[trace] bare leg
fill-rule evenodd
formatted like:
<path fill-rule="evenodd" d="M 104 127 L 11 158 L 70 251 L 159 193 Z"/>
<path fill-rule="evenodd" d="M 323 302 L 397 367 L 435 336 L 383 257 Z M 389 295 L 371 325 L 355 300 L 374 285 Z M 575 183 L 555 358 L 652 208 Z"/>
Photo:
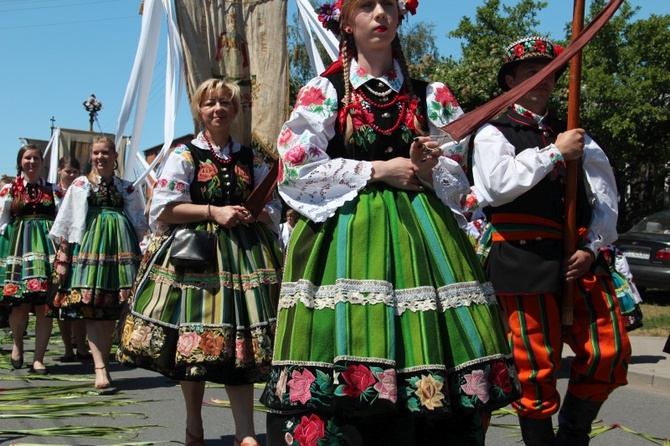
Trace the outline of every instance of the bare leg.
<path fill-rule="evenodd" d="M 87 343 L 87 332 L 86 321 L 82 320 L 72 321 L 72 329 L 73 333 L 77 340 L 77 354 L 80 356 L 87 356 L 90 352 Z M 111 351 L 111 345 L 110 348 Z"/>
<path fill-rule="evenodd" d="M 58 319 L 58 325 L 60 333 L 64 346 L 64 358 L 71 357 L 74 355 L 72 344 L 72 326 L 73 322 L 69 320 L 62 320 Z"/>
<path fill-rule="evenodd" d="M 31 305 L 27 303 L 12 307 L 9 317 L 9 324 L 12 331 L 13 343 L 13 347 L 11 355 L 11 359 L 18 360 L 22 358 L 24 353 L 23 334 L 27 327 L 29 314 Z"/>
<path fill-rule="evenodd" d="M 38 370 L 44 368 L 44 356 L 47 349 L 53 326 L 53 318 L 45 316 L 45 305 L 35 306 L 36 325 L 35 328 L 35 350 L 33 362 L 33 369 Z"/>
<path fill-rule="evenodd" d="M 255 438 L 255 431 L 253 417 L 253 394 L 254 388 L 252 383 L 247 385 L 232 386 L 226 385 L 226 391 L 230 400 L 235 426 L 235 437 L 238 441 L 251 444 L 257 444 Z"/>
<path fill-rule="evenodd" d="M 205 390 L 205 381 L 200 381 L 196 382 L 190 381 L 182 381 L 180 382 L 184 399 L 186 411 L 186 444 L 204 444 L 204 441 L 198 443 L 196 440 L 204 437 L 204 432 L 201 412 L 203 399 Z"/>
<path fill-rule="evenodd" d="M 103 388 L 108 387 L 111 383 L 111 378 L 107 369 L 112 343 L 112 336 L 115 325 L 115 321 L 98 320 L 86 320 L 86 324 L 89 341 L 89 346 L 94 360 L 95 376 L 95 384 L 96 388 Z"/>

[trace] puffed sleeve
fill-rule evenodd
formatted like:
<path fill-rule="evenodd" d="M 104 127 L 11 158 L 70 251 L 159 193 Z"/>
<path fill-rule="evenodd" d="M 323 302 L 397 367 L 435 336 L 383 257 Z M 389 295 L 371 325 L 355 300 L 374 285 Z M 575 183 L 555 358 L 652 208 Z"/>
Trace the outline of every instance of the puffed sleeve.
<path fill-rule="evenodd" d="M 365 187 L 372 174 L 372 163 L 342 158 L 332 159 L 326 154 L 328 143 L 336 134 L 337 109 L 337 92 L 328 79 L 321 77 L 316 77 L 307 83 L 300 91 L 294 108 L 289 119 L 282 127 L 277 144 L 281 162 L 279 171 L 278 188 L 280 194 L 287 204 L 303 215 L 316 222 L 321 222 L 333 215 L 338 208 L 358 195 L 358 191 Z"/>
<path fill-rule="evenodd" d="M 426 101 L 429 135 L 439 143 L 443 153 L 433 171 L 433 187 L 438 198 L 451 209 L 462 228 L 466 227 L 467 221 L 463 214 L 463 197 L 470 193 L 470 186 L 466 176 L 467 164 L 467 154 L 470 135 L 459 141 L 455 141 L 440 129 L 464 114 L 457 101 L 447 86 L 438 82 L 428 83 L 426 94 Z M 471 203 L 472 208 L 476 207 Z"/>
<path fill-rule="evenodd" d="M 145 204 L 144 199 L 140 191 L 134 188 L 131 182 L 119 179 L 121 183 L 120 187 L 122 187 L 124 200 L 124 213 L 136 230 L 138 241 L 141 241 L 146 233 L 148 227 L 144 213 Z"/>
<path fill-rule="evenodd" d="M 81 176 L 73 181 L 66 194 L 61 204 L 57 215 L 49 235 L 53 239 L 58 243 L 61 239 L 65 239 L 70 243 L 81 243 L 85 231 L 86 217 L 88 209 L 88 196 L 91 189 L 91 184 L 85 176 Z"/>
<path fill-rule="evenodd" d="M 6 184 L 0 191 L 0 235 L 4 235 L 6 228 L 11 222 L 11 211 L 12 197 L 11 193 L 12 184 Z"/>
<path fill-rule="evenodd" d="M 616 183 L 612 169 L 608 159 L 604 152 L 590 136 L 586 135 L 583 158 L 583 162 L 587 187 L 587 194 L 591 200 L 592 218 L 588 228 L 586 246 L 593 252 L 597 253 L 603 247 L 615 241 L 618 237 L 616 226 L 618 211 L 618 200 Z"/>
<path fill-rule="evenodd" d="M 190 151 L 188 147 L 184 145 L 178 145 L 169 155 L 158 178 L 155 183 L 149 213 L 149 225 L 153 228 L 157 225 L 162 224 L 157 220 L 168 204 L 175 203 L 191 203 L 190 190 L 190 186 L 194 178 L 195 173 L 194 162 Z"/>
<path fill-rule="evenodd" d="M 555 169 L 558 164 L 565 164 L 564 159 L 557 147 L 553 144 L 543 147 L 534 147 L 526 148 L 517 155 L 514 147 L 494 125 L 488 124 L 479 129 L 474 141 L 473 166 L 474 189 L 481 200 L 493 206 L 498 206 L 511 202 L 535 186 L 550 172 Z"/>

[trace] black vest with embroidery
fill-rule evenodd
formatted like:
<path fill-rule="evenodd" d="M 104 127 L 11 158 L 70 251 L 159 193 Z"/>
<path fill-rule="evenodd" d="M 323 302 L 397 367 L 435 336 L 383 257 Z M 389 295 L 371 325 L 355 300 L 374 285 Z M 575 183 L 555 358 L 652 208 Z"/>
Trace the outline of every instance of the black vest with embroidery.
<path fill-rule="evenodd" d="M 374 131 L 374 139 L 362 132 L 354 136 L 354 142 L 352 151 L 345 148 L 344 137 L 338 121 L 336 125 L 337 133 L 329 142 L 327 153 L 332 158 L 347 158 L 365 161 L 380 160 L 388 160 L 400 156 L 409 158 L 409 149 L 413 139 L 417 135 L 402 122 L 391 134 L 387 135 Z M 399 121 L 400 107 L 396 106 L 385 108 L 379 108 L 366 102 L 362 101 L 372 115 L 374 124 L 382 129 L 390 129 Z M 424 127 L 427 127 L 427 116 L 425 95 L 427 86 L 427 82 L 411 79 L 414 94 L 419 98 L 418 110 L 424 120 Z M 345 86 L 342 71 L 326 76 L 337 92 L 338 100 L 338 117 L 345 91 Z M 385 85 L 376 80 L 369 80 L 367 83 L 373 91 L 379 88 L 376 83 L 383 84 L 383 88 L 389 88 Z M 394 92 L 387 97 L 390 103 L 399 93 Z M 366 90 L 369 97 L 375 95 Z M 361 89 L 367 88 L 361 85 Z"/>
<path fill-rule="evenodd" d="M 525 294 L 562 293 L 562 284 L 563 240 L 545 239 L 493 243 L 486 265 L 487 277 L 492 283 L 497 294 Z M 544 177 L 537 185 L 511 202 L 498 206 L 488 206 L 485 210 L 490 222 L 496 214 L 527 214 L 545 218 L 563 225 L 564 216 L 565 167 L 557 164 L 555 169 Z M 534 119 L 520 115 L 512 109 L 497 119 L 491 122 L 515 148 L 516 155 L 527 149 L 547 146 L 555 141 L 558 134 L 566 130 L 566 124 L 550 115 L 544 121 L 547 129 L 541 130 Z M 577 227 L 588 227 L 592 214 L 586 192 L 583 163 L 580 158 L 578 173 L 577 208 Z"/>
<path fill-rule="evenodd" d="M 190 187 L 190 195 L 193 204 L 205 204 L 209 203 L 216 206 L 237 205 L 243 204 L 253 189 L 254 185 L 253 156 L 253 151 L 250 147 L 242 146 L 238 152 L 232 154 L 232 162 L 225 164 L 219 162 L 210 151 L 201 149 L 187 142 L 187 144 L 192 156 L 195 169 L 195 175 Z"/>

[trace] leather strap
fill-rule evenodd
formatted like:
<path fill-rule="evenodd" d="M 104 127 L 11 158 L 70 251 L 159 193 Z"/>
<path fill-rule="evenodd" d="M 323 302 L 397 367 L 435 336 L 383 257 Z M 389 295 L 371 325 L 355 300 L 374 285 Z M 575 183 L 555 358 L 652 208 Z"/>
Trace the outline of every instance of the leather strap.
<path fill-rule="evenodd" d="M 246 200 L 244 205 L 251 214 L 256 218 L 258 217 L 267 202 L 268 202 L 277 182 L 279 166 L 280 160 L 276 160 L 267 175 L 263 179 L 252 191 Z"/>

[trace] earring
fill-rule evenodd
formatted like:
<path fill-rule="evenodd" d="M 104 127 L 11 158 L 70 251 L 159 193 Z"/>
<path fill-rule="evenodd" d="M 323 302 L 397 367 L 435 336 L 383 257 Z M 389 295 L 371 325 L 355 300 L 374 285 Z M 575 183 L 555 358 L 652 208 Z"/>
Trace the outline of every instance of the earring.
<path fill-rule="evenodd" d="M 344 29 L 347 34 L 351 34 L 353 31 L 353 30 L 350 26 L 346 26 Z"/>

